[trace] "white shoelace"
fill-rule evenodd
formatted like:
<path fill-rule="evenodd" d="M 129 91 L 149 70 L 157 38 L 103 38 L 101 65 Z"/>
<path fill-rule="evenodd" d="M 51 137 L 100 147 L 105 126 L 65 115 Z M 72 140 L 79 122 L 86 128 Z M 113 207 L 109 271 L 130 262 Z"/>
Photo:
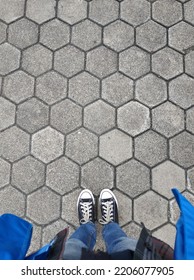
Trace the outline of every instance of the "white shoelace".
<path fill-rule="evenodd" d="M 102 217 L 102 219 L 99 219 L 99 222 L 104 225 L 112 221 L 113 219 L 113 201 L 109 201 L 105 202 L 102 202 L 102 210 L 104 214 Z"/>
<path fill-rule="evenodd" d="M 81 209 L 83 216 L 83 217 L 80 221 L 81 224 L 85 224 L 89 221 L 90 221 L 92 217 L 91 218 L 92 212 L 92 202 L 80 202 Z"/>

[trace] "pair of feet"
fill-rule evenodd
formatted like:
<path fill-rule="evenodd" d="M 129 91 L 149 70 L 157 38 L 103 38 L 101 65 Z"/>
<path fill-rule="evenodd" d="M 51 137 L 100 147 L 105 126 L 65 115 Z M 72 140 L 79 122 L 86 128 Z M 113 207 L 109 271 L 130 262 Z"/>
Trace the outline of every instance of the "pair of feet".
<path fill-rule="evenodd" d="M 110 223 L 110 222 L 114 222 L 118 223 L 118 203 L 116 198 L 112 191 L 108 189 L 103 189 L 100 194 L 98 203 L 100 212 L 101 212 L 101 217 L 98 221 L 102 224 L 104 225 Z M 92 193 L 89 189 L 84 189 L 80 194 L 77 201 L 78 216 L 80 224 L 84 224 L 90 222 L 91 222 L 95 223 L 96 219 L 96 214 L 95 199 Z"/>

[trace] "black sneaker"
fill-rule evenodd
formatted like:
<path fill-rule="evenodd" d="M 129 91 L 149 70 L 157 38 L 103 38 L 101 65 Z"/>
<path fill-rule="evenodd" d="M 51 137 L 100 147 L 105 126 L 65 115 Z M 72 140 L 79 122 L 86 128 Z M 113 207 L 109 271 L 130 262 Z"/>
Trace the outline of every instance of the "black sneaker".
<path fill-rule="evenodd" d="M 103 217 L 98 222 L 104 225 L 107 224 L 111 222 L 115 222 L 118 223 L 118 203 L 116 198 L 112 191 L 108 189 L 105 189 L 101 191 L 99 199 L 99 204 L 101 213 L 101 217 Z"/>
<path fill-rule="evenodd" d="M 89 189 L 86 189 L 82 190 L 78 198 L 77 202 L 78 216 L 80 225 L 89 222 L 95 222 L 95 201 L 94 197 L 92 193 Z"/>

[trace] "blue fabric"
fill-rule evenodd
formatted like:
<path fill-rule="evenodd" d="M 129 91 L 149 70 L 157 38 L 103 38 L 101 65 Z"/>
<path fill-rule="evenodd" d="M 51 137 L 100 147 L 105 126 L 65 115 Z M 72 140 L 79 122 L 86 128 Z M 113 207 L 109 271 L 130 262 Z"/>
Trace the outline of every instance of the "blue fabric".
<path fill-rule="evenodd" d="M 180 209 L 180 216 L 176 224 L 176 234 L 174 250 L 174 259 L 181 260 L 194 260 L 194 207 L 178 190 L 174 188 L 172 191 L 174 195 Z"/>

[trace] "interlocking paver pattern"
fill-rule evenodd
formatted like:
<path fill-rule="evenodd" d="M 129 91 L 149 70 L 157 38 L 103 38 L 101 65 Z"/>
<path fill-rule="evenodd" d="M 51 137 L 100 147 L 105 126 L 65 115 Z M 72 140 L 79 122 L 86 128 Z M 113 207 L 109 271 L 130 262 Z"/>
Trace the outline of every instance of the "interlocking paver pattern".
<path fill-rule="evenodd" d="M 1 213 L 10 212 L 23 217 L 33 223 L 34 231 L 31 250 L 35 250 L 50 240 L 56 233 L 68 224 L 72 233 L 78 224 L 76 202 L 81 189 L 89 187 L 97 198 L 102 188 L 111 188 L 117 197 L 119 202 L 120 223 L 126 233 L 138 239 L 142 222 L 158 237 L 174 247 L 175 225 L 179 215 L 178 207 L 172 195 L 171 188 L 176 187 L 194 204 L 194 62 L 194 0 L 188 0 L 56 0 L 0 0 L 0 189 Z M 97 248 L 105 248 L 99 235 Z"/>

